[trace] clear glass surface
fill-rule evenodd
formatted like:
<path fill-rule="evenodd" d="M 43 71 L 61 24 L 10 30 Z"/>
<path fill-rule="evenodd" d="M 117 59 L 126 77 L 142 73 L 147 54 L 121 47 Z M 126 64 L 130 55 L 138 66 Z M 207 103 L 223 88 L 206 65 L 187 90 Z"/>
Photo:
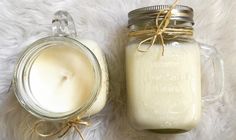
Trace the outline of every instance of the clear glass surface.
<path fill-rule="evenodd" d="M 96 100 L 97 97 L 101 88 L 101 68 L 98 61 L 96 56 L 91 50 L 81 43 L 75 39 L 76 37 L 76 31 L 74 23 L 72 18 L 68 12 L 64 11 L 56 12 L 52 21 L 52 30 L 53 36 L 46 37 L 38 40 L 28 46 L 19 59 L 17 64 L 15 70 L 13 81 L 13 87 L 17 98 L 21 105 L 29 112 L 37 117 L 47 120 L 62 120 L 76 117 L 81 115 L 91 107 Z M 52 45 L 58 44 L 62 44 L 65 43 L 70 44 L 70 46 L 80 50 L 85 54 L 92 64 L 95 75 L 95 83 L 92 94 L 91 98 L 83 105 L 75 110 L 72 110 L 68 112 L 59 113 L 51 112 L 39 106 L 33 96 L 30 88 L 29 77 L 30 70 L 33 63 L 42 50 L 46 49 Z"/>
<path fill-rule="evenodd" d="M 99 65 L 98 61 L 92 52 L 85 46 L 79 42 L 71 38 L 65 37 L 47 37 L 37 41 L 30 45 L 26 51 L 24 53 L 19 60 L 17 65 L 16 68 L 14 76 L 13 84 L 16 96 L 23 107 L 28 111 L 34 115 L 41 118 L 53 120 L 59 120 L 77 116 L 88 109 L 95 101 L 98 93 L 100 89 L 101 81 L 101 69 Z M 92 63 L 95 74 L 95 83 L 92 96 L 91 97 L 84 105 L 76 110 L 72 110 L 71 112 L 67 112 L 61 113 L 50 112 L 39 106 L 34 98 L 30 89 L 29 76 L 30 70 L 32 65 L 34 61 L 40 53 L 41 51 L 50 47 L 50 44 L 58 44 L 63 43 L 67 43 L 71 44 L 71 47 L 75 47 L 81 50 L 87 56 L 91 63 Z"/>

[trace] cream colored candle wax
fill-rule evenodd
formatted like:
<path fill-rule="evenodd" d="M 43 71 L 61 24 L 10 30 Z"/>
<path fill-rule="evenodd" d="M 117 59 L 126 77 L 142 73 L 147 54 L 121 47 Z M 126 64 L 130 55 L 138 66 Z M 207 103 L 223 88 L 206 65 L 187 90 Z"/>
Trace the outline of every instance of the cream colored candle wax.
<path fill-rule="evenodd" d="M 201 109 L 201 91 L 200 58 L 199 48 L 197 43 L 180 43 L 175 42 L 166 44 L 164 56 L 161 56 L 162 50 L 162 46 L 159 44 L 154 45 L 146 52 L 140 52 L 137 50 L 138 44 L 134 43 L 126 47 L 126 66 L 127 78 L 128 100 L 128 111 L 130 120 L 135 128 L 140 129 L 156 130 L 159 132 L 176 132 L 187 131 L 196 126 L 200 119 Z M 142 46 L 142 48 L 146 48 L 150 45 L 148 44 Z"/>
<path fill-rule="evenodd" d="M 30 44 L 26 43 L 23 45 L 28 45 L 28 47 L 21 56 L 16 66 L 13 83 L 15 94 L 20 103 L 28 112 L 37 117 L 48 121 L 55 120 L 59 121 L 67 119 L 81 118 L 88 117 L 97 113 L 102 110 L 105 105 L 107 99 L 108 87 L 109 85 L 107 65 L 105 58 L 105 56 L 97 43 L 91 40 L 78 39 L 72 17 L 65 10 L 56 12 L 52 21 L 53 25 L 52 27 L 53 35 L 38 40 Z"/>
<path fill-rule="evenodd" d="M 194 30 L 193 29 L 194 22 L 193 17 L 193 10 L 191 7 L 180 5 L 176 5 L 178 1 L 177 1 L 172 5 L 160 5 L 145 7 L 133 10 L 128 15 L 129 19 L 128 23 L 129 31 L 129 43 L 126 49 L 126 70 L 128 102 L 128 116 L 133 127 L 139 130 L 149 130 L 160 133 L 178 133 L 188 131 L 197 126 L 201 115 L 201 78 L 200 47 L 199 43 L 194 40 L 193 35 Z"/>
<path fill-rule="evenodd" d="M 72 47 L 68 46 L 64 45 L 55 45 L 45 49 L 41 51 L 39 55 L 34 62 L 31 69 L 30 74 L 30 83 L 32 95 L 40 107 L 46 110 L 51 112 L 62 113 L 66 112 L 75 111 L 87 102 L 92 95 L 92 90 L 94 86 L 95 82 L 95 74 L 93 70 L 93 67 L 88 58 L 79 49 Z"/>
<path fill-rule="evenodd" d="M 84 117 L 90 116 L 95 114 L 102 110 L 106 103 L 108 93 L 109 85 L 109 78 L 107 64 L 105 56 L 100 48 L 96 42 L 92 40 L 84 39 L 78 40 L 85 45 L 93 52 L 97 59 L 101 69 L 101 86 L 99 90 L 99 93 L 96 100 L 90 108 L 85 112 Z"/>

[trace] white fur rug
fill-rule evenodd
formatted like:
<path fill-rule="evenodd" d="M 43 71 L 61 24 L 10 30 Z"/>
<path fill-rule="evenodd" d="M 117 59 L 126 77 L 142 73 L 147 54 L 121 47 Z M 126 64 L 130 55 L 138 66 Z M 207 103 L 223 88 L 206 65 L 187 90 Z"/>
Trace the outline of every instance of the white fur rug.
<path fill-rule="evenodd" d="M 139 132 L 132 129 L 129 125 L 126 116 L 126 96 L 124 78 L 124 49 L 127 42 L 127 15 L 128 11 L 144 6 L 163 4 L 169 4 L 173 2 L 172 0 L 91 0 L 37 0 L 33 1 L 23 0 L 1 0 L 0 3 L 0 97 L 0 140 L 36 140 L 43 139 L 31 134 L 28 125 L 34 118 L 21 108 L 12 92 L 7 92 L 13 73 L 14 64 L 23 49 L 20 45 L 24 42 L 30 40 L 32 41 L 40 37 L 50 35 L 50 25 L 54 12 L 61 9 L 69 11 L 72 15 L 76 23 L 77 30 L 80 38 L 85 38 L 97 41 L 105 53 L 109 64 L 110 78 L 110 91 L 109 100 L 104 110 L 92 118 L 92 127 L 81 130 L 86 140 L 236 140 L 236 73 L 235 69 L 236 65 L 236 0 L 183 0 L 179 3 L 193 7 L 195 11 L 195 35 L 197 40 L 209 44 L 215 45 L 222 55 L 225 61 L 225 80 L 226 86 L 224 91 L 225 95 L 220 101 L 209 104 L 204 104 L 202 119 L 197 128 L 189 132 L 175 135 L 164 135 L 147 132 Z M 79 135 L 72 131 L 62 139 L 67 140 L 72 140 L 79 139 Z"/>

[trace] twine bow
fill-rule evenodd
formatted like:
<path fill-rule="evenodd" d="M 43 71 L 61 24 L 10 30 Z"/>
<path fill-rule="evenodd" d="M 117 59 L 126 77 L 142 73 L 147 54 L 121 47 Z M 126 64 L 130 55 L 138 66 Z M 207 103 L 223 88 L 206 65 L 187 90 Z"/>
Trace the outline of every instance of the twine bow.
<path fill-rule="evenodd" d="M 75 118 L 77 119 L 70 120 L 65 123 L 64 126 L 60 127 L 60 128 L 53 132 L 47 133 L 43 133 L 39 131 L 39 127 L 45 123 L 47 123 L 46 121 L 42 120 L 39 121 L 34 124 L 34 128 L 33 129 L 35 133 L 42 137 L 46 137 L 57 136 L 58 134 L 58 138 L 60 138 L 64 136 L 65 136 L 66 133 L 72 128 L 73 128 L 79 133 L 81 140 L 84 140 L 84 138 L 81 132 L 80 133 L 79 125 L 81 125 L 88 126 L 89 124 L 88 122 L 84 121 L 83 121 L 79 118 Z"/>
<path fill-rule="evenodd" d="M 190 28 L 172 28 L 168 27 L 169 23 L 170 23 L 170 19 L 172 15 L 172 11 L 176 6 L 179 1 L 180 0 L 176 0 L 169 8 L 158 11 L 155 22 L 156 27 L 153 29 L 146 29 L 137 31 L 133 31 L 129 33 L 129 36 L 133 37 L 147 35 L 152 36 L 145 39 L 140 42 L 137 48 L 137 50 L 141 52 L 145 52 L 149 50 L 154 44 L 157 40 L 158 36 L 159 37 L 161 45 L 162 45 L 162 56 L 164 56 L 165 43 L 164 40 L 166 39 L 175 38 L 179 36 L 186 36 L 191 35 L 193 34 L 193 30 Z M 151 42 L 151 45 L 145 50 L 141 49 L 142 44 L 147 43 L 147 42 Z M 160 16 L 161 16 L 164 15 L 164 17 L 161 21 L 161 23 L 159 23 Z"/>

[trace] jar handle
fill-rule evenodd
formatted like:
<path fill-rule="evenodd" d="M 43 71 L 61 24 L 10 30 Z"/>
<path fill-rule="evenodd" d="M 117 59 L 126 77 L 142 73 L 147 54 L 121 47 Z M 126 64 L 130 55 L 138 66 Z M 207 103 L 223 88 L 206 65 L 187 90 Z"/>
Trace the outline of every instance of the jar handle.
<path fill-rule="evenodd" d="M 65 11 L 60 11 L 62 10 L 58 11 L 54 14 L 54 17 L 52 21 L 52 28 L 53 36 L 69 36 L 75 38 L 77 35 L 74 22 L 73 19 L 69 13 Z M 14 87 L 14 81 L 13 79 L 10 83 L 9 87 L 8 88 L 7 93 L 9 93 L 13 85 Z"/>
<path fill-rule="evenodd" d="M 76 32 L 75 25 L 73 19 L 69 13 L 65 11 L 60 11 L 62 10 L 58 11 L 54 14 L 54 17 L 52 21 L 52 28 L 53 36 L 62 36 L 66 37 L 64 36 L 76 37 L 77 33 Z"/>
<path fill-rule="evenodd" d="M 223 96 L 224 92 L 223 93 L 224 87 L 224 65 L 223 60 L 219 53 L 218 52 L 215 47 L 200 43 L 199 42 L 200 46 L 201 57 L 202 55 L 205 59 L 205 60 L 209 62 L 211 66 L 212 64 L 213 70 L 213 71 L 210 75 L 213 75 L 213 79 L 211 80 L 210 81 L 208 85 L 210 86 L 214 86 L 216 88 L 214 88 L 215 90 L 211 92 L 215 94 L 214 95 L 212 94 L 203 96 L 203 98 L 202 98 L 204 102 L 212 102 L 217 100 Z M 209 74 L 207 74 L 206 77 L 209 76 Z M 204 76 L 201 78 L 205 78 Z M 209 69 L 206 70 L 209 71 Z M 202 60 L 204 60 L 203 58 Z"/>

